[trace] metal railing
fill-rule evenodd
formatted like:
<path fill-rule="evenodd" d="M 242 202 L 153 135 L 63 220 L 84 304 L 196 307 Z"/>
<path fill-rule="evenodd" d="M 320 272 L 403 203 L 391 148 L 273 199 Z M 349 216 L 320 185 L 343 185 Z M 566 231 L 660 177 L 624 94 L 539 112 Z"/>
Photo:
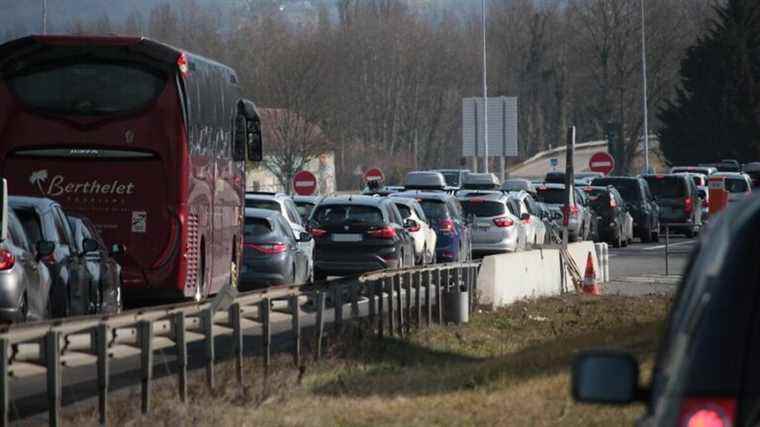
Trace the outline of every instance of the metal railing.
<path fill-rule="evenodd" d="M 315 305 L 315 359 L 321 358 L 327 314 L 332 310 L 334 327 L 339 331 L 347 319 L 362 317 L 360 304 L 368 304 L 367 325 L 380 336 L 405 336 L 414 327 L 445 323 L 444 293 L 457 287 L 469 291 L 469 311 L 475 303 L 478 262 L 434 265 L 400 270 L 375 272 L 304 286 L 255 291 L 241 294 L 225 309 L 215 311 L 211 303 L 185 303 L 134 310 L 111 316 L 91 316 L 9 326 L 0 333 L 0 427 L 9 425 L 10 380 L 46 375 L 49 425 L 60 425 L 62 398 L 62 369 L 92 365 L 97 365 L 97 389 L 100 424 L 107 424 L 110 365 L 113 360 L 139 357 L 141 377 L 141 411 L 146 414 L 150 411 L 155 351 L 174 348 L 177 360 L 178 393 L 181 401 L 187 401 L 188 343 L 203 342 L 207 386 L 213 388 L 215 384 L 214 365 L 216 361 L 215 337 L 232 336 L 236 376 L 239 383 L 243 382 L 244 343 L 243 338 L 246 330 L 257 327 L 261 330 L 260 348 L 265 366 L 269 367 L 272 347 L 271 314 L 276 311 L 289 315 L 294 347 L 293 354 L 296 364 L 302 364 L 302 342 L 301 301 L 305 297 Z M 287 301 L 287 310 L 273 310 L 274 301 Z"/>

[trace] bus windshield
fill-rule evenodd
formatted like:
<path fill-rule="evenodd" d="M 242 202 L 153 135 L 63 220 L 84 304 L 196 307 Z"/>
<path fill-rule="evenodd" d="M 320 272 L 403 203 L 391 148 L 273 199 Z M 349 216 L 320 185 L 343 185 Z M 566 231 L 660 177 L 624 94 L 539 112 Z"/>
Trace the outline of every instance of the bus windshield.
<path fill-rule="evenodd" d="M 30 69 L 22 69 L 6 77 L 9 88 L 20 101 L 29 108 L 46 112 L 70 115 L 89 116 L 106 115 L 136 112 L 146 107 L 158 98 L 166 84 L 166 79 L 160 72 L 152 70 L 145 66 L 126 62 L 121 63 L 77 62 L 67 62 L 37 65 Z"/>

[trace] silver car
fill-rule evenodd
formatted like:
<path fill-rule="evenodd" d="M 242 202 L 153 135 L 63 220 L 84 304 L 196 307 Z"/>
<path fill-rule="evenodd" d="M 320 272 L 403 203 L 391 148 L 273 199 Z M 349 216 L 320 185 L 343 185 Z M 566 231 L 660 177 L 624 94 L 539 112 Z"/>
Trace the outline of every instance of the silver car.
<path fill-rule="evenodd" d="M 519 192 L 513 192 L 509 193 L 510 200 L 513 201 L 514 209 L 512 209 L 521 220 L 526 229 L 527 239 L 527 244 L 533 248 L 546 243 L 547 228 L 542 219 L 540 210 L 532 196 L 523 190 Z"/>
<path fill-rule="evenodd" d="M 509 204 L 509 196 L 500 192 L 470 192 L 465 195 L 458 197 L 466 217 L 471 218 L 472 226 L 472 252 L 480 255 L 492 253 L 515 252 L 525 248 L 527 240 L 526 231 L 522 220 L 511 211 Z"/>
<path fill-rule="evenodd" d="M 39 241 L 35 246 L 31 245 L 21 224 L 15 214 L 9 210 L 8 215 L 8 227 L 7 238 L 0 243 L 0 320 L 7 322 L 17 322 L 42 320 L 51 317 L 50 296 L 52 280 L 49 270 L 41 259 L 51 255 L 55 249 L 55 244 L 47 241 Z"/>

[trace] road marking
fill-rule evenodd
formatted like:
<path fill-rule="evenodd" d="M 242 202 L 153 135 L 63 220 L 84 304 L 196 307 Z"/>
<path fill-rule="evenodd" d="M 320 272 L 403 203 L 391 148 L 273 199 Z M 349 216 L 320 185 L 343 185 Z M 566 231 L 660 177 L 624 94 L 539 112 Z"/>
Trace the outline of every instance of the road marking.
<path fill-rule="evenodd" d="M 683 246 L 683 245 L 694 244 L 694 241 L 685 241 L 683 242 L 676 243 L 672 243 L 668 246 L 670 247 Z M 655 250 L 662 249 L 666 248 L 666 245 L 660 245 L 656 246 L 643 248 L 643 250 Z"/>

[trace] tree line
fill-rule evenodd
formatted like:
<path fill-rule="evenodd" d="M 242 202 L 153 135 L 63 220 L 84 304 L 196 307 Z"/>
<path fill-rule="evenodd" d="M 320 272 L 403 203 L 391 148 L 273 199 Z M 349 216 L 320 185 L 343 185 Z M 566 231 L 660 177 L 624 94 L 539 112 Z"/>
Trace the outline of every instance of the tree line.
<path fill-rule="evenodd" d="M 286 148 L 269 145 L 267 149 L 271 155 L 313 158 L 328 147 L 336 152 L 336 172 L 339 188 L 355 187 L 358 182 L 354 174 L 357 166 L 380 166 L 393 181 L 412 168 L 457 167 L 461 164 L 461 98 L 481 95 L 481 21 L 479 9 L 443 8 L 399 0 L 337 0 L 333 5 L 321 4 L 310 13 L 292 19 L 272 0 L 240 0 L 231 19 L 217 7 L 203 6 L 196 0 L 175 0 L 146 11 L 135 10 L 121 23 L 105 18 L 91 22 L 69 22 L 68 31 L 78 33 L 122 33 L 148 36 L 224 62 L 237 70 L 246 95 L 260 106 L 295 112 L 294 124 L 304 129 L 303 121 L 317 124 L 325 137 L 313 144 L 293 131 L 283 132 L 295 141 Z M 623 128 L 624 152 L 619 162 L 624 172 L 638 171 L 634 159 L 643 130 L 641 56 L 641 12 L 639 0 L 488 0 L 489 96 L 518 96 L 520 158 L 564 143 L 565 128 L 576 125 L 580 141 L 606 139 L 606 130 L 612 122 Z M 653 130 L 660 125 L 658 111 L 675 99 L 679 85 L 679 68 L 689 46 L 705 33 L 714 17 L 713 0 L 645 0 L 650 119 Z M 287 183 L 292 170 L 278 162 L 282 180 Z"/>

